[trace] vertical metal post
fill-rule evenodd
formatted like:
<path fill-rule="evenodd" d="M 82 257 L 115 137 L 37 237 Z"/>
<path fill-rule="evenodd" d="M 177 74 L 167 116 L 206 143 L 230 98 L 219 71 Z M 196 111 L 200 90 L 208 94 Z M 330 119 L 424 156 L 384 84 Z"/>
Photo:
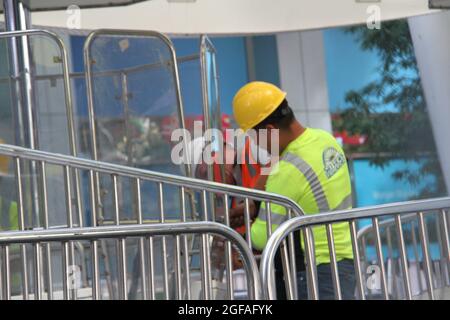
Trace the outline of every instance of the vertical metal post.
<path fill-rule="evenodd" d="M 375 241 L 376 249 L 378 260 L 380 270 L 380 274 L 382 290 L 383 296 L 385 300 L 389 300 L 389 294 L 387 284 L 386 274 L 385 269 L 383 253 L 382 248 L 381 238 L 380 234 L 379 221 L 377 217 L 373 217 L 372 222 L 374 227 L 375 237 Z"/>
<path fill-rule="evenodd" d="M 443 256 L 445 263 L 446 264 L 442 266 L 445 272 L 445 276 L 443 280 L 445 286 L 449 275 L 448 274 L 450 270 L 450 244 L 449 233 L 448 220 L 447 213 L 445 209 L 440 210 L 441 222 L 442 220 L 441 226 L 442 230 L 441 235 L 442 236 L 441 240 L 443 243 Z"/>
<path fill-rule="evenodd" d="M 92 242 L 91 240 L 92 260 L 92 296 L 94 300 L 98 300 L 101 298 L 100 285 L 100 281 L 98 261 L 98 242 L 97 240 L 93 240 Z"/>
<path fill-rule="evenodd" d="M 91 241 L 92 259 L 92 293 L 93 299 L 97 300 L 101 299 L 100 277 L 98 255 L 98 240 Z M 89 170 L 89 182 L 90 202 L 92 218 L 92 226 L 95 227 L 97 226 L 97 215 L 96 194 L 95 189 L 96 191 L 95 177 L 96 173 L 92 170 Z"/>
<path fill-rule="evenodd" d="M 232 247 L 230 242 L 226 241 L 225 249 L 226 263 L 226 270 L 227 286 L 228 298 L 233 301 L 234 298 L 234 291 L 233 274 L 232 251 Z M 224 194 L 225 218 L 225 223 L 229 228 L 230 224 L 229 195 Z M 250 230 L 246 223 L 246 234 L 250 234 Z M 246 205 L 246 212 L 248 208 L 248 198 L 246 198 L 245 207 Z"/>
<path fill-rule="evenodd" d="M 145 268 L 145 237 L 140 237 L 139 240 L 139 259 L 141 278 L 141 288 L 143 300 L 147 300 L 148 298 L 147 280 L 147 276 Z M 143 224 L 142 202 L 141 197 L 141 190 L 140 185 L 141 183 L 139 178 L 135 179 L 136 201 L 138 221 L 138 224 Z"/>
<path fill-rule="evenodd" d="M 419 223 L 419 235 L 423 253 L 424 262 L 427 287 L 428 294 L 430 299 L 434 301 L 434 292 L 432 274 L 430 257 L 428 245 L 428 238 L 427 233 L 423 211 L 418 213 Z"/>
<path fill-rule="evenodd" d="M 188 240 L 186 235 L 182 236 L 183 241 L 184 263 L 185 274 L 186 282 L 186 299 L 189 300 L 191 299 L 190 272 L 190 263 L 189 259 L 190 256 L 188 244 Z M 186 222 L 187 217 L 186 212 L 186 192 L 184 187 L 181 187 L 180 193 L 181 191 L 182 215 L 182 222 Z"/>
<path fill-rule="evenodd" d="M 318 283 L 317 276 L 317 270 L 315 260 L 315 253 L 314 240 L 311 228 L 306 226 L 303 230 L 306 255 L 305 257 L 308 276 L 308 296 L 310 300 L 319 300 L 319 295 L 317 281 Z"/>
<path fill-rule="evenodd" d="M 335 298 L 337 300 L 342 300 L 342 296 L 340 282 L 337 262 L 336 253 L 334 242 L 334 237 L 333 233 L 332 224 L 330 223 L 326 225 L 327 238 L 328 240 L 328 245 L 330 257 L 331 272 L 333 282 Z"/>
<path fill-rule="evenodd" d="M 289 251 L 289 258 L 291 263 L 290 267 L 292 275 L 292 285 L 294 289 L 292 298 L 295 300 L 298 300 L 298 291 L 297 276 L 296 255 L 296 251 L 295 253 L 296 247 L 295 240 L 293 231 L 288 235 Z M 292 218 L 292 211 L 290 208 L 286 208 L 288 220 Z M 296 244 L 300 247 L 301 246 L 301 242 Z"/>
<path fill-rule="evenodd" d="M 411 223 L 411 236 L 412 238 L 414 255 L 417 267 L 417 271 L 416 273 L 419 286 L 420 293 L 422 293 L 424 289 L 423 288 L 423 284 L 421 274 L 421 264 L 420 257 L 418 249 L 418 245 L 416 233 L 415 228 L 415 224 L 413 220 Z"/>
<path fill-rule="evenodd" d="M 24 201 L 23 192 L 22 175 L 20 158 L 14 158 L 16 182 L 17 184 L 17 194 L 18 216 L 18 226 L 21 231 L 25 230 L 25 217 L 23 201 Z M 20 247 L 21 262 L 22 282 L 22 288 L 23 296 L 24 300 L 27 300 L 29 296 L 28 283 L 27 253 L 25 244 L 21 244 Z"/>
<path fill-rule="evenodd" d="M 400 252 L 400 257 L 402 268 L 402 274 L 405 292 L 406 297 L 409 301 L 410 300 L 412 299 L 412 295 L 410 281 L 408 263 L 407 259 L 407 255 L 404 238 L 402 226 L 401 217 L 398 213 L 395 217 L 395 221 L 397 230 L 398 241 Z"/>
<path fill-rule="evenodd" d="M 150 298 L 151 300 L 155 300 L 155 286 L 154 257 L 154 244 L 153 237 L 148 237 L 148 249 L 149 269 L 149 284 Z"/>
<path fill-rule="evenodd" d="M 40 172 L 42 197 L 41 201 L 43 217 L 44 221 L 44 229 L 49 229 L 48 202 L 48 195 L 46 177 L 46 164 L 43 160 L 40 163 Z M 47 292 L 49 301 L 53 299 L 53 280 L 52 267 L 51 248 L 51 244 L 47 242 L 45 245 L 45 262 L 47 266 L 46 271 Z"/>
<path fill-rule="evenodd" d="M 210 254 L 209 235 L 205 233 L 201 235 L 201 246 L 200 250 L 201 262 L 201 272 L 202 286 L 203 300 L 210 300 L 212 291 L 211 284 L 211 276 L 210 267 L 211 263 Z M 208 213 L 207 206 L 208 208 L 207 199 L 207 194 L 204 189 L 202 192 L 202 204 L 204 212 L 204 221 L 208 221 Z"/>
<path fill-rule="evenodd" d="M 362 300 L 366 300 L 365 293 L 364 284 L 361 267 L 361 263 L 360 252 L 357 240 L 357 236 L 356 221 L 352 220 L 348 223 L 350 224 L 351 238 L 354 258 L 354 262 L 356 275 L 357 290 L 359 294 L 359 298 Z"/>
<path fill-rule="evenodd" d="M 169 280 L 167 256 L 167 246 L 166 237 L 162 235 L 162 249 L 163 261 L 162 259 L 163 265 L 163 271 L 164 289 L 165 299 L 169 301 Z M 161 223 L 165 223 L 165 215 L 164 202 L 163 189 L 163 185 L 162 183 L 158 183 L 159 204 L 160 208 L 160 221 Z"/>
<path fill-rule="evenodd" d="M 10 272 L 10 265 L 9 246 L 7 245 L 1 247 L 3 255 L 2 268 L 2 273 L 1 277 L 3 277 L 2 286 L 3 290 L 2 297 L 5 300 L 9 300 L 11 297 L 11 293 Z"/>
<path fill-rule="evenodd" d="M 34 281 L 35 289 L 34 287 L 35 300 L 41 300 L 42 298 L 42 294 L 41 287 L 42 289 L 41 280 L 41 245 L 39 242 L 34 244 L 35 261 L 35 277 Z"/>
<path fill-rule="evenodd" d="M 23 115 L 23 106 L 22 91 L 20 83 L 20 68 L 19 59 L 20 47 L 17 38 L 8 38 L 9 71 L 11 79 L 12 79 L 11 102 L 16 104 L 10 107 L 13 113 L 15 133 L 14 131 L 15 145 L 26 146 L 25 139 L 25 129 Z M 20 30 L 18 9 L 17 6 L 17 1 L 13 0 L 3 0 L 3 5 L 5 24 L 5 31 L 15 31 Z"/>

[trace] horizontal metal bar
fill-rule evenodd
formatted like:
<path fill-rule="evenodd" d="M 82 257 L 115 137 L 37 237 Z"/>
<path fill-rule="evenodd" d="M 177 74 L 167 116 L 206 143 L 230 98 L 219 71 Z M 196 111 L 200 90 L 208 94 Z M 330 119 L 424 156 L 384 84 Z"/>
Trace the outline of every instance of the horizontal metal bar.
<path fill-rule="evenodd" d="M 368 225 L 364 227 L 363 227 L 358 231 L 357 235 L 358 239 L 372 232 L 373 232 L 374 225 Z M 385 227 L 394 226 L 396 223 L 396 218 L 390 218 L 392 219 L 387 219 L 379 222 L 379 227 Z M 402 220 L 404 223 L 412 221 L 416 219 L 417 217 L 416 213 L 410 213 L 412 214 L 407 214 L 402 217 Z"/>
<path fill-rule="evenodd" d="M 143 180 L 162 182 L 182 187 L 200 190 L 206 190 L 210 192 L 227 193 L 232 196 L 241 197 L 246 197 L 260 201 L 269 201 L 274 204 L 278 204 L 291 209 L 296 216 L 303 215 L 303 210 L 299 207 L 297 203 L 290 199 L 279 195 L 262 191 L 235 186 L 197 179 L 174 175 L 151 171 L 114 164 L 69 156 L 24 148 L 16 146 L 4 144 L 0 144 L 0 154 L 8 156 L 31 160 L 42 161 L 49 163 L 63 166 L 67 165 L 74 168 L 89 170 L 94 170 L 97 172 L 108 174 L 115 174 L 131 178 L 139 178 Z"/>
<path fill-rule="evenodd" d="M 132 73 L 152 69 L 162 65 L 168 62 L 159 62 L 157 63 L 148 64 L 144 64 L 131 68 L 126 68 L 103 71 L 93 72 L 93 76 L 96 77 L 119 76 L 124 73 Z M 34 80 L 41 81 L 62 79 L 65 76 L 62 74 L 50 74 L 46 75 L 38 75 L 34 76 Z M 180 64 L 186 62 L 193 61 L 200 58 L 199 54 L 190 55 L 177 58 L 177 62 Z M 85 79 L 85 72 L 69 72 L 69 78 L 74 79 Z M 18 77 L 9 77 L 7 78 L 0 78 L 0 83 L 8 83 L 12 80 L 18 80 Z"/>

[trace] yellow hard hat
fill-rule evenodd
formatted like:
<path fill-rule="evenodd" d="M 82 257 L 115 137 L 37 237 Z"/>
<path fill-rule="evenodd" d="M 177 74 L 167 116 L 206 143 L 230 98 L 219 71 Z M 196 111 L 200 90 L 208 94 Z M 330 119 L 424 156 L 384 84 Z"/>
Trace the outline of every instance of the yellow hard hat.
<path fill-rule="evenodd" d="M 233 100 L 233 109 L 234 117 L 237 123 L 242 130 L 246 131 L 252 128 L 264 120 L 272 113 L 273 113 L 286 97 L 286 93 L 281 90 L 276 86 L 267 82 L 255 81 L 243 86 L 236 94 Z"/>

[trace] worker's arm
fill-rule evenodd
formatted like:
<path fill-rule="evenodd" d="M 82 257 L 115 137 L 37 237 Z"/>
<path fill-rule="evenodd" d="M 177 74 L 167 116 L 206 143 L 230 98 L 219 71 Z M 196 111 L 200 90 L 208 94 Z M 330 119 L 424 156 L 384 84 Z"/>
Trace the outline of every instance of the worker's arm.
<path fill-rule="evenodd" d="M 232 227 L 238 227 L 245 224 L 244 216 L 245 210 L 245 202 L 243 201 L 239 203 L 235 207 L 230 209 L 230 222 Z M 269 175 L 260 175 L 258 178 L 253 189 L 265 191 L 265 186 Z M 257 205 L 254 200 L 249 199 L 249 210 L 250 218 L 253 222 L 256 216 Z"/>
<path fill-rule="evenodd" d="M 305 191 L 306 181 L 303 175 L 290 164 L 284 162 L 280 162 L 276 170 L 269 177 L 266 184 L 266 191 L 272 193 L 278 194 L 290 198 L 297 203 L 301 196 Z M 267 219 L 268 211 L 266 207 L 266 203 L 262 203 L 257 217 L 251 228 L 251 237 L 254 248 L 259 250 L 263 250 L 267 241 Z M 272 231 L 276 230 L 279 225 L 287 219 L 285 208 L 279 205 L 271 204 L 270 207 L 270 214 L 272 225 Z"/>

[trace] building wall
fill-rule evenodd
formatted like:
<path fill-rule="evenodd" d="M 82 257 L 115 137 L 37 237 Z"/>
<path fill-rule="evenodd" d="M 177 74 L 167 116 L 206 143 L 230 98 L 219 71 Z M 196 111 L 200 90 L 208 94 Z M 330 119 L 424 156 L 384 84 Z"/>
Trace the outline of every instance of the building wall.
<path fill-rule="evenodd" d="M 431 15 L 417 17 L 409 19 L 409 25 L 414 44 L 417 61 L 421 76 L 430 118 L 441 164 L 445 179 L 447 190 L 450 191 L 450 143 L 448 138 L 450 135 L 450 128 L 449 124 L 450 118 L 450 37 L 449 33 L 450 27 L 450 11 L 440 13 Z"/>
<path fill-rule="evenodd" d="M 277 50 L 279 61 L 279 71 L 281 88 L 287 92 L 287 98 L 298 120 L 305 125 L 325 130 L 331 132 L 331 119 L 329 109 L 328 94 L 323 37 L 323 31 L 309 31 L 305 32 L 297 32 L 277 34 Z"/>

